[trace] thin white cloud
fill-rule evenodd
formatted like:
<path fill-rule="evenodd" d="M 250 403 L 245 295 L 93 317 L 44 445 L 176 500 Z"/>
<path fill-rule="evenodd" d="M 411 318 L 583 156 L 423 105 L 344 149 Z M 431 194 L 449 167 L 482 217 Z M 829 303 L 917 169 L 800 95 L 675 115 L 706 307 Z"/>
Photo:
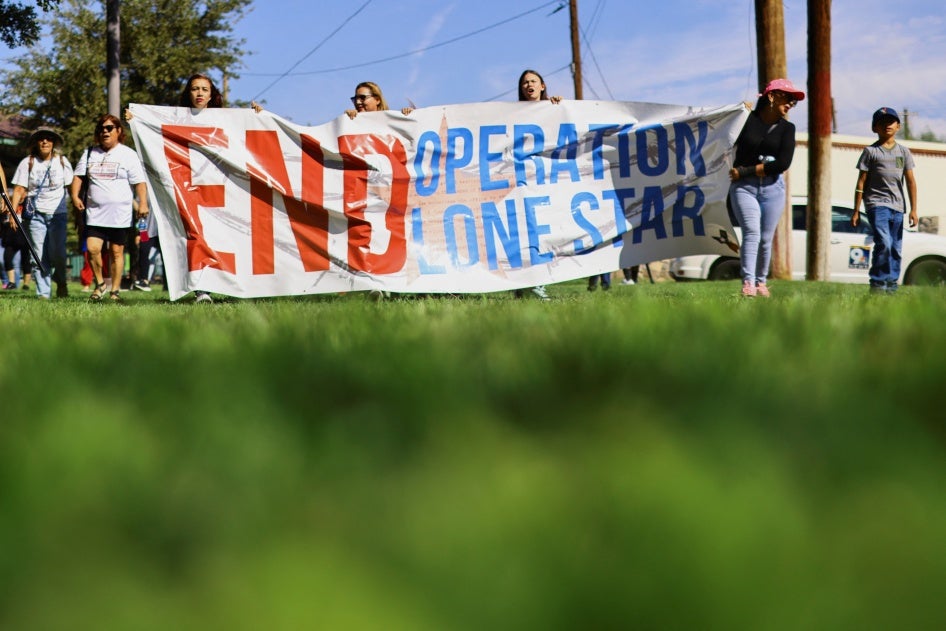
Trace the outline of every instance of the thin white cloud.
<path fill-rule="evenodd" d="M 946 138 L 946 62 L 946 24 L 939 5 L 929 0 L 919 0 L 894 7 L 881 0 L 835 0 L 832 7 L 832 89 L 840 132 L 861 135 L 870 134 L 864 123 L 875 109 L 883 105 L 912 110 L 911 129 L 918 134 L 928 129 Z M 616 99 L 698 104 L 714 104 L 755 98 L 757 77 L 754 16 L 747 17 L 744 4 L 727 11 L 708 12 L 675 23 L 668 30 L 638 29 L 630 21 L 626 38 L 599 39 L 594 49 L 608 51 L 608 55 L 597 55 Z M 785 42 L 790 78 L 799 86 L 807 85 L 808 28 L 806 7 L 800 2 L 785 6 Z M 807 110 L 802 105 L 792 115 L 801 129 L 807 129 Z"/>
<path fill-rule="evenodd" d="M 424 28 L 421 38 L 417 43 L 417 49 L 423 49 L 433 44 L 446 23 L 450 15 L 456 8 L 456 2 L 449 4 L 433 15 Z M 418 82 L 423 72 L 421 64 L 426 52 L 419 52 L 411 56 L 411 69 L 406 82 L 406 87 L 410 89 L 416 89 L 418 86 Z"/>
<path fill-rule="evenodd" d="M 832 23 L 832 88 L 839 127 L 842 133 L 868 134 L 871 113 L 880 106 L 891 106 L 902 112 L 908 108 L 911 112 L 911 130 L 915 135 L 927 130 L 946 138 L 946 66 L 943 62 L 943 54 L 946 49 L 946 31 L 940 8 L 924 2 L 916 2 L 893 9 L 882 2 L 854 2 L 849 0 L 840 3 L 844 9 Z"/>

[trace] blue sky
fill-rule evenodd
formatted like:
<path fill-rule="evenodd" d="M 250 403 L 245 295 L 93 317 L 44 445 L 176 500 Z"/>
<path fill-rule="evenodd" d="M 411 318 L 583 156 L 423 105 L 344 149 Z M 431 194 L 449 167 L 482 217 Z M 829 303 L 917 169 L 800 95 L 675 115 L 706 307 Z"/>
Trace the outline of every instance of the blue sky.
<path fill-rule="evenodd" d="M 340 2 L 325 0 L 277 0 L 255 3 L 255 9 L 235 27 L 249 51 L 240 79 L 230 82 L 231 98 L 265 98 L 267 109 L 305 125 L 329 121 L 346 108 L 359 80 L 377 81 L 393 108 L 516 98 L 516 81 L 523 68 L 535 68 L 544 74 L 551 93 L 574 98 L 572 78 L 567 66 L 571 59 L 567 1 L 519 0 L 381 0 Z M 579 0 L 585 99 L 643 101 L 692 105 L 716 105 L 755 99 L 757 74 L 753 0 L 660 0 L 649 2 L 622 0 Z M 879 106 L 908 109 L 913 133 L 930 130 L 946 138 L 946 21 L 941 0 L 834 0 L 832 7 L 832 85 L 839 133 L 869 136 L 870 114 Z M 807 90 L 807 0 L 786 0 L 784 7 L 789 78 Z M 800 130 L 808 130 L 805 102 L 791 114 Z M 424 52 L 408 53 L 456 38 L 462 39 Z M 565 9 L 551 13 L 561 3 Z"/>
<path fill-rule="evenodd" d="M 567 0 L 271 0 L 257 3 L 235 27 L 235 36 L 244 39 L 247 52 L 240 78 L 229 81 L 230 99 L 262 99 L 269 110 L 302 124 L 322 124 L 343 113 L 358 81 L 371 80 L 381 85 L 391 108 L 516 99 L 516 80 L 524 68 L 534 68 L 544 75 L 551 93 L 573 99 Z M 755 99 L 757 75 L 753 0 L 578 0 L 582 39 L 584 98 L 712 106 Z M 910 125 L 915 134 L 929 130 L 946 139 L 946 21 L 941 0 L 833 0 L 832 5 L 832 85 L 839 133 L 868 136 L 871 112 L 882 105 L 910 111 Z M 784 1 L 789 78 L 807 90 L 807 0 Z M 791 115 L 801 131 L 807 130 L 807 104 L 803 102 Z M 25 52 L 5 51 L 4 58 Z"/>

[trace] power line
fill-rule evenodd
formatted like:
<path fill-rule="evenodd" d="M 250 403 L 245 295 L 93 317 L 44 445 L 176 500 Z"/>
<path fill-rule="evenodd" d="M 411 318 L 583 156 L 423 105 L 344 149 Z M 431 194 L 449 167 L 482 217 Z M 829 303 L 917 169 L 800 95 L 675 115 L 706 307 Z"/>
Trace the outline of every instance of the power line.
<path fill-rule="evenodd" d="M 603 72 L 598 63 L 589 39 L 584 29 L 580 29 L 588 51 L 611 100 L 615 100 Z M 597 99 L 599 97 L 589 83 L 589 87 L 594 94 Z"/>
<path fill-rule="evenodd" d="M 601 100 L 599 95 L 590 82 L 587 77 L 583 77 L 583 82 L 586 87 L 591 91 L 596 100 Z M 611 100 L 614 100 L 612 95 Z"/>
<path fill-rule="evenodd" d="M 602 14 L 605 3 L 605 0 L 599 0 L 594 9 L 591 17 L 588 21 L 588 35 L 592 37 Z"/>
<path fill-rule="evenodd" d="M 383 58 L 351 65 L 289 74 L 292 69 L 280 75 L 280 79 L 286 76 L 300 76 L 324 74 L 349 70 L 369 66 L 407 57 L 451 44 L 484 32 L 526 16 L 558 2 L 558 0 L 547 2 L 534 8 L 501 21 L 454 38 L 422 48 Z M 240 76 L 273 76 L 273 73 L 254 73 L 242 72 Z M 293 65 L 293 69 L 299 64 Z"/>
<path fill-rule="evenodd" d="M 254 101 L 277 83 L 290 74 L 292 70 L 299 66 L 302 62 L 313 54 L 330 39 L 337 33 L 372 2 L 372 0 L 366 0 L 363 5 L 346 19 L 334 30 L 286 71 L 280 75 L 256 95 L 252 100 Z"/>

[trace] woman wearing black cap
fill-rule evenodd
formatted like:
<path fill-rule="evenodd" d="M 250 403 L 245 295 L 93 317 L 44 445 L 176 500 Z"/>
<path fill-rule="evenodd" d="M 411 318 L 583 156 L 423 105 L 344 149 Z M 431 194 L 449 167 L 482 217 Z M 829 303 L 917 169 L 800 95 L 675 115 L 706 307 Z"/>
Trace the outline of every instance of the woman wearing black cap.
<path fill-rule="evenodd" d="M 748 297 L 756 296 L 769 297 L 770 293 L 766 284 L 771 257 L 772 240 L 785 205 L 785 183 L 782 175 L 789 167 L 792 161 L 795 147 L 795 126 L 786 119 L 789 112 L 806 95 L 786 79 L 776 79 L 768 83 L 755 108 L 750 114 L 737 140 L 734 165 L 730 172 L 730 201 L 742 229 L 741 262 L 743 283 L 742 294 Z"/>
<path fill-rule="evenodd" d="M 58 149 L 62 144 L 62 137 L 52 128 L 40 127 L 29 136 L 30 154 L 20 162 L 12 180 L 14 187 L 12 202 L 15 207 L 24 203 L 24 213 L 31 216 L 29 223 L 29 234 L 47 270 L 47 275 L 38 267 L 33 271 L 37 293 L 40 298 L 49 299 L 51 295 L 51 280 L 55 279 L 57 286 L 56 297 L 61 298 L 68 296 L 66 272 L 66 237 L 68 218 L 66 200 L 66 191 L 73 179 L 73 167 Z"/>

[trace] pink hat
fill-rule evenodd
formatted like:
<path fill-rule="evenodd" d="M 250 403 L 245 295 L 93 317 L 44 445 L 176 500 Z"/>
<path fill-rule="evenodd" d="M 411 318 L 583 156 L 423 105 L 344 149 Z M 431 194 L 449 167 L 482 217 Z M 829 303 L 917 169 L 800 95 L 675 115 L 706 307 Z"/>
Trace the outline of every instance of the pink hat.
<path fill-rule="evenodd" d="M 771 81 L 767 84 L 761 95 L 761 97 L 773 91 L 781 91 L 792 96 L 794 98 L 799 101 L 804 100 L 805 94 L 803 91 L 795 87 L 788 79 L 780 78 Z"/>

